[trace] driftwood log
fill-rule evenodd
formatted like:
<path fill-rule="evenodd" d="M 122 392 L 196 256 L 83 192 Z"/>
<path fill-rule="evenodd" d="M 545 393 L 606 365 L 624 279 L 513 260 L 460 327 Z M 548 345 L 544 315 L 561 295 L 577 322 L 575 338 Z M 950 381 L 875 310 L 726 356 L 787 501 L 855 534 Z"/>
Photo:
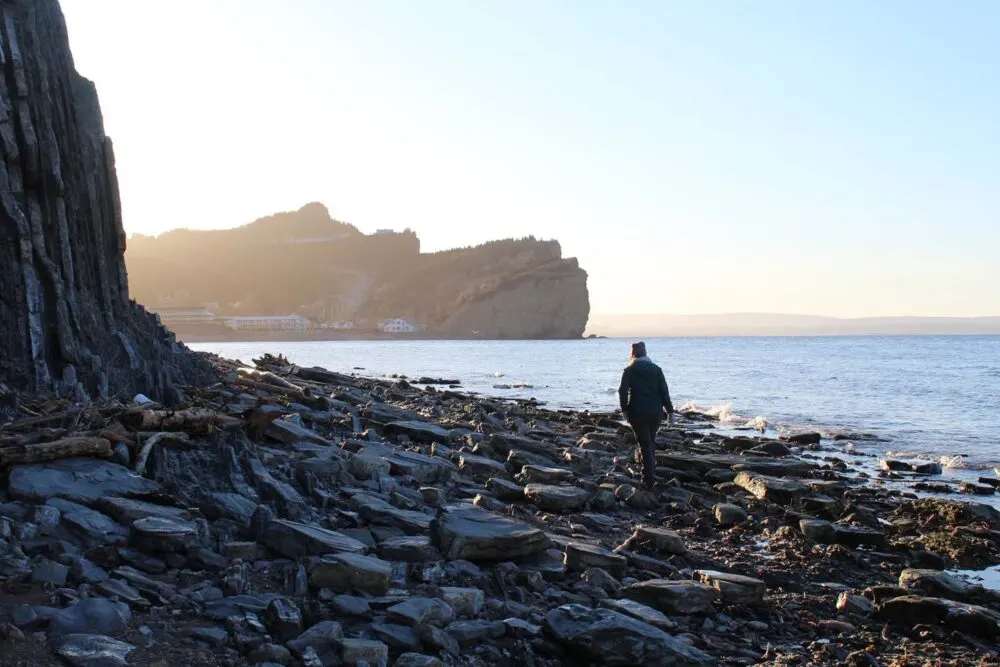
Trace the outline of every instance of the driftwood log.
<path fill-rule="evenodd" d="M 202 357 L 186 350 L 152 315 L 130 300 L 124 261 L 125 243 L 113 147 L 105 133 L 95 85 L 74 71 L 64 19 L 57 0 L 0 0 L 0 337 L 0 385 L 23 394 L 57 394 L 80 400 L 139 393 L 171 403 L 179 400 L 177 385 L 210 383 L 214 373 Z"/>
<path fill-rule="evenodd" d="M 92 456 L 97 457 L 107 457 L 111 456 L 113 449 L 110 441 L 100 437 L 69 437 L 52 441 L 0 448 L 0 466 L 22 463 L 34 463 L 72 457 Z"/>

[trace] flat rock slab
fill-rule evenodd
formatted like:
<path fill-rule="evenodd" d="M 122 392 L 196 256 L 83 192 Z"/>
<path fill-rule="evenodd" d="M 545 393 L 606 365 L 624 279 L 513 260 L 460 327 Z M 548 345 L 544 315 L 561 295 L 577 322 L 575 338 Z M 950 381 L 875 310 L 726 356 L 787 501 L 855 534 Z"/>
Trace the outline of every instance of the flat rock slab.
<path fill-rule="evenodd" d="M 457 469 L 453 464 L 439 457 L 429 456 L 415 452 L 399 451 L 382 457 L 390 464 L 390 472 L 394 475 L 404 475 L 412 477 L 419 482 L 424 484 L 442 482 L 447 481 Z"/>
<path fill-rule="evenodd" d="M 637 665 L 648 667 L 707 667 L 716 663 L 712 657 L 647 623 L 610 609 L 592 609 L 578 604 L 569 604 L 554 609 L 546 615 L 545 624 L 551 636 L 571 654 L 590 662 L 609 667 L 623 667 Z"/>
<path fill-rule="evenodd" d="M 501 433 L 497 433 L 492 435 L 489 441 L 490 446 L 495 450 L 505 455 L 509 455 L 512 450 L 519 450 L 533 453 L 551 460 L 558 455 L 557 454 L 554 447 L 546 442 L 514 434 Z"/>
<path fill-rule="evenodd" d="M 805 461 L 787 460 L 777 461 L 771 458 L 733 455 L 692 455 L 686 452 L 656 452 L 657 465 L 685 471 L 691 471 L 703 476 L 713 470 L 738 468 L 747 471 L 779 476 L 785 475 L 794 476 L 804 476 L 819 466 Z"/>
<path fill-rule="evenodd" d="M 8 481 L 8 492 L 15 498 L 39 502 L 55 497 L 64 498 L 87 505 L 109 496 L 127 497 L 148 495 L 160 492 L 160 486 L 154 481 L 141 477 L 127 468 L 109 461 L 87 458 L 70 458 L 46 463 L 16 465 L 11 468 Z"/>
<path fill-rule="evenodd" d="M 361 639 L 345 638 L 340 642 L 341 648 L 340 658 L 345 665 L 353 666 L 363 663 L 369 665 L 383 665 L 388 663 L 389 647 L 381 641 Z"/>
<path fill-rule="evenodd" d="M 670 530 L 646 526 L 638 526 L 629 542 L 638 545 L 646 546 L 656 552 L 664 554 L 679 555 L 686 553 L 687 549 L 683 540 L 679 534 Z"/>
<path fill-rule="evenodd" d="M 340 593 L 354 592 L 375 595 L 384 595 L 388 592 L 392 569 L 391 563 L 378 558 L 349 553 L 342 553 L 315 558 L 311 561 L 309 567 L 309 582 L 317 588 L 327 588 Z"/>
<path fill-rule="evenodd" d="M 151 517 L 158 517 L 171 520 L 186 521 L 191 519 L 191 513 L 184 509 L 156 504 L 140 500 L 118 497 L 110 497 L 99 500 L 96 507 L 119 523 L 130 524 L 136 520 Z"/>
<path fill-rule="evenodd" d="M 429 528 L 433 517 L 422 512 L 399 509 L 382 499 L 365 493 L 357 493 L 352 498 L 352 502 L 360 515 L 370 523 L 397 528 L 410 535 L 418 535 L 425 534 Z"/>
<path fill-rule="evenodd" d="M 432 539 L 447 560 L 502 561 L 527 556 L 542 552 L 549 548 L 550 541 L 543 531 L 513 520 L 498 516 L 474 507 L 460 506 L 442 510 L 432 523 L 431 528 Z"/>
<path fill-rule="evenodd" d="M 482 456 L 471 454 L 462 454 L 459 460 L 459 469 L 464 473 L 474 477 L 479 476 L 499 476 L 503 477 L 507 475 L 507 469 L 504 463 Z"/>
<path fill-rule="evenodd" d="M 450 438 L 450 431 L 440 426 L 426 422 L 409 420 L 407 421 L 394 421 L 386 424 L 384 431 L 388 434 L 403 434 L 416 441 L 429 443 L 436 442 L 447 442 Z"/>
<path fill-rule="evenodd" d="M 129 532 L 127 528 L 117 523 L 103 513 L 72 501 L 61 498 L 50 498 L 45 504 L 59 510 L 61 514 L 60 521 L 60 527 L 79 540 L 85 547 L 90 548 L 106 545 L 119 545 L 126 544 Z"/>
<path fill-rule="evenodd" d="M 811 491 L 801 482 L 774 477 L 745 470 L 736 475 L 734 483 L 761 500 L 768 500 L 780 504 L 784 504 Z"/>
<path fill-rule="evenodd" d="M 491 477 L 486 481 L 486 490 L 498 499 L 505 502 L 512 502 L 524 499 L 524 487 L 510 481 L 501 478 Z"/>
<path fill-rule="evenodd" d="M 413 626 L 419 626 L 428 624 L 440 627 L 456 620 L 456 616 L 454 609 L 444 601 L 436 598 L 412 597 L 407 600 L 391 607 L 387 611 L 387 617 L 390 622 Z"/>
<path fill-rule="evenodd" d="M 751 577 L 709 570 L 699 570 L 695 572 L 695 576 L 699 581 L 712 587 L 718 592 L 723 602 L 732 603 L 757 603 L 762 601 L 767 588 L 765 582 Z"/>
<path fill-rule="evenodd" d="M 383 541 L 377 546 L 380 557 L 389 561 L 412 563 L 433 562 L 443 560 L 440 552 L 431 542 L 429 537 L 421 535 L 391 538 Z"/>
<path fill-rule="evenodd" d="M 578 487 L 541 484 L 532 483 L 524 486 L 524 495 L 527 500 L 543 510 L 551 512 L 559 512 L 574 511 L 583 507 L 590 499 L 592 495 L 589 491 Z"/>
<path fill-rule="evenodd" d="M 524 481 L 541 483 L 546 484 L 572 482 L 576 476 L 574 472 L 567 469 L 541 466 L 528 464 L 522 467 L 520 474 Z"/>
<path fill-rule="evenodd" d="M 678 581 L 662 579 L 654 579 L 630 585 L 623 589 L 623 593 L 626 597 L 651 606 L 667 614 L 681 615 L 705 612 L 711 610 L 718 594 L 713 587 L 693 581 Z"/>
<path fill-rule="evenodd" d="M 866 528 L 834 524 L 834 539 L 839 544 L 852 547 L 865 546 L 884 546 L 888 543 L 885 533 L 877 530 Z"/>
<path fill-rule="evenodd" d="M 289 558 L 336 553 L 364 553 L 367 549 L 366 544 L 342 534 L 313 525 L 284 520 L 274 520 L 269 523 L 261 541 L 267 546 L 278 553 Z"/>
<path fill-rule="evenodd" d="M 322 445 L 332 445 L 332 443 L 324 438 L 314 431 L 298 424 L 293 421 L 284 419 L 274 419 L 267 427 L 265 432 L 267 436 L 273 439 L 286 444 L 292 444 L 300 442 L 310 442 Z"/>
<path fill-rule="evenodd" d="M 669 619 L 666 615 L 659 611 L 634 600 L 626 599 L 610 599 L 602 601 L 602 606 L 632 617 L 666 631 L 672 631 L 677 628 L 677 624 Z"/>
<path fill-rule="evenodd" d="M 192 522 L 176 520 L 155 516 L 149 516 L 132 522 L 130 537 L 130 544 L 141 551 L 149 553 L 183 553 L 190 549 L 194 549 L 200 546 L 198 526 Z"/>
<path fill-rule="evenodd" d="M 55 646 L 55 652 L 75 667 L 114 667 L 126 665 L 126 657 L 135 647 L 130 644 L 114 639 L 105 635 L 89 634 L 70 634 L 61 638 Z"/>
<path fill-rule="evenodd" d="M 618 576 L 623 576 L 628 564 L 627 558 L 602 547 L 583 543 L 573 542 L 566 545 L 564 563 L 569 570 L 582 572 L 592 567 L 598 567 Z"/>
<path fill-rule="evenodd" d="M 925 569 L 904 569 L 899 578 L 899 585 L 902 589 L 929 596 L 942 597 L 955 601 L 966 602 L 978 595 L 983 593 L 983 586 L 973 585 L 962 579 L 942 571 Z"/>

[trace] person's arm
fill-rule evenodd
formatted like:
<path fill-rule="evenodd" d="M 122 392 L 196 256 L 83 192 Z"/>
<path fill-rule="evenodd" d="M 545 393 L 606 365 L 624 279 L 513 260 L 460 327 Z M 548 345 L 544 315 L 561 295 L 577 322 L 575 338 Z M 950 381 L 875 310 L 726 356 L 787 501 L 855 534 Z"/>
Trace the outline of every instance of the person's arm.
<path fill-rule="evenodd" d="M 621 409 L 623 416 L 623 418 L 627 420 L 627 409 L 629 397 L 629 368 L 627 368 L 623 371 L 619 389 L 618 391 Z"/>
<path fill-rule="evenodd" d="M 659 371 L 659 388 L 664 407 L 668 415 L 669 422 L 672 423 L 673 421 L 674 408 L 672 404 L 669 392 L 669 389 L 662 370 Z"/>

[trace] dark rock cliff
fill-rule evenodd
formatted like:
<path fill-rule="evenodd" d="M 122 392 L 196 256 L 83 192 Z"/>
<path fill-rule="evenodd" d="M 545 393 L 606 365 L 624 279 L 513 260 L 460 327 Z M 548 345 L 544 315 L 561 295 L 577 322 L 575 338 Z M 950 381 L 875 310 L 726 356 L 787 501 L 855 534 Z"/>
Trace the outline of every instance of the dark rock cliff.
<path fill-rule="evenodd" d="M 141 391 L 166 400 L 176 397 L 175 384 L 208 380 L 212 372 L 201 358 L 186 351 L 151 315 L 130 300 L 123 254 L 125 247 L 113 148 L 105 133 L 95 85 L 75 72 L 64 20 L 57 0 L 1 0 L 0 9 L 0 275 L 0 395 L 7 389 L 29 392 L 56 392 L 80 398 Z"/>

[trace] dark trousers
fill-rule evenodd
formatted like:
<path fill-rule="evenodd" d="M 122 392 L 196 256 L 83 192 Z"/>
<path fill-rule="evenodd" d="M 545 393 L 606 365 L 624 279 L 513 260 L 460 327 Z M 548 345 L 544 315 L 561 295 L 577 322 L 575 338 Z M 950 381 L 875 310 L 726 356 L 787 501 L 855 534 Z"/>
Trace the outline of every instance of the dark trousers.
<path fill-rule="evenodd" d="M 638 416 L 630 417 L 629 422 L 634 432 L 638 445 L 638 451 L 642 467 L 642 482 L 651 488 L 655 482 L 655 444 L 656 436 L 662 420 L 662 415 L 658 414 L 654 416 Z"/>

